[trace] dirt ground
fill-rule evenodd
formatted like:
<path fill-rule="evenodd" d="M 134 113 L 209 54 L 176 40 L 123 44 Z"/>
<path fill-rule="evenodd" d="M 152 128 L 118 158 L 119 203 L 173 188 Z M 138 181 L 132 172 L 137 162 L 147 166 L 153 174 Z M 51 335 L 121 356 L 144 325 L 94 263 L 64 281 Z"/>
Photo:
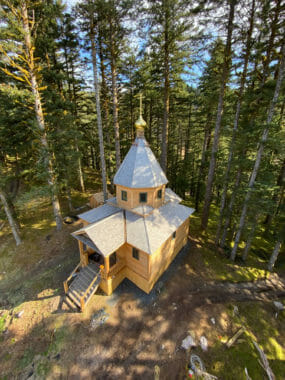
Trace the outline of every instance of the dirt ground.
<path fill-rule="evenodd" d="M 65 300 L 62 284 L 79 260 L 76 243 L 69 234 L 77 226 L 68 226 L 62 234 L 55 233 L 46 236 L 40 249 L 41 262 L 34 260 L 34 264 L 17 274 L 17 281 L 6 279 L 0 286 L 0 319 L 5 320 L 0 338 L 0 379 L 154 379 L 154 373 L 159 374 L 159 379 L 187 379 L 187 365 L 191 353 L 181 348 L 182 340 L 190 333 L 198 344 L 201 335 L 208 339 L 208 349 L 205 353 L 199 346 L 191 350 L 200 356 L 209 372 L 221 379 L 245 379 L 243 371 L 245 366 L 256 374 L 253 380 L 264 378 L 265 373 L 258 363 L 258 355 L 249 347 L 250 356 L 241 357 L 233 351 L 250 344 L 246 336 L 236 348 L 226 350 L 225 343 L 241 325 L 249 326 L 252 334 L 258 341 L 260 325 L 267 329 L 268 318 L 272 318 L 270 334 L 274 336 L 276 349 L 284 350 L 285 335 L 284 330 L 284 314 L 275 319 L 272 300 L 285 296 L 284 280 L 276 275 L 259 281 L 252 287 L 250 283 L 242 283 L 237 287 L 229 282 L 213 280 L 205 264 L 205 257 L 201 247 L 195 239 L 190 239 L 188 244 L 180 253 L 149 295 L 145 294 L 129 281 L 125 280 L 110 297 L 99 291 L 93 298 L 83 314 L 72 308 Z M 272 359 L 270 363 L 278 368 L 277 372 L 285 371 L 284 362 L 276 363 Z M 237 355 L 235 360 L 236 372 L 232 368 L 232 355 Z M 251 309 L 251 314 L 242 314 Z M 214 325 L 210 318 L 215 318 Z"/>

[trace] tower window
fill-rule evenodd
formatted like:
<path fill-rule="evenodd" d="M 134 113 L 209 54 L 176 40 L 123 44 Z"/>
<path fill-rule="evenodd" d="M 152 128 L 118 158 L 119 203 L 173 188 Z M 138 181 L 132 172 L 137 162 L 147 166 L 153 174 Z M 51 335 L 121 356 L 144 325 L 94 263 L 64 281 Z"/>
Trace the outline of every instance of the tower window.
<path fill-rule="evenodd" d="M 162 190 L 160 190 L 162 189 L 158 190 L 157 194 L 157 198 L 160 199 L 162 198 Z"/>
<path fill-rule="evenodd" d="M 140 193 L 139 195 L 139 199 L 140 203 L 146 203 L 147 201 L 147 193 Z"/>
<path fill-rule="evenodd" d="M 136 259 L 137 260 L 139 260 L 139 250 L 133 247 L 132 250 L 132 257 Z"/>
<path fill-rule="evenodd" d="M 111 254 L 109 258 L 109 264 L 110 268 L 116 264 L 117 260 L 116 252 L 115 252 Z"/>
<path fill-rule="evenodd" d="M 122 190 L 121 193 L 121 198 L 123 201 L 127 201 L 127 191 Z"/>
<path fill-rule="evenodd" d="M 175 239 L 176 237 L 176 232 L 177 231 L 173 232 L 172 237 L 172 239 Z"/>

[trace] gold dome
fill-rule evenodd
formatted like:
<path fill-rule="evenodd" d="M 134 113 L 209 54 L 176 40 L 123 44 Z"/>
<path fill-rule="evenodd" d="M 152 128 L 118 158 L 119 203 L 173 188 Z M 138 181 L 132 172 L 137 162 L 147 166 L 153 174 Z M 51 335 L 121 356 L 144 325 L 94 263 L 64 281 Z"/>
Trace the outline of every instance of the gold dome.
<path fill-rule="evenodd" d="M 135 126 L 137 130 L 144 130 L 144 128 L 146 125 L 146 123 L 141 114 L 140 115 L 138 119 L 135 123 Z"/>

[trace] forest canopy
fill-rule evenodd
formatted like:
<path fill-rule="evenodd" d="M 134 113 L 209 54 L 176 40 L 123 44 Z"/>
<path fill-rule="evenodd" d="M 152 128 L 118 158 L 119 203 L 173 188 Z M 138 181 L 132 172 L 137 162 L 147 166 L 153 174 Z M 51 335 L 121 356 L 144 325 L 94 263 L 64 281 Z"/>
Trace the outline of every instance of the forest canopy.
<path fill-rule="evenodd" d="M 60 0 L 2 0 L 0 7 L 0 199 L 3 207 L 0 211 L 0 219 L 8 219 L 17 244 L 21 244 L 21 216 L 14 204 L 20 192 L 28 192 L 33 186 L 43 187 L 50 198 L 57 228 L 62 228 L 62 201 L 66 198 L 72 212 L 72 192 L 76 190 L 85 191 L 88 173 L 97 171 L 101 175 L 104 194 L 113 190 L 113 177 L 135 137 L 134 123 L 139 114 L 138 94 L 143 93 L 143 116 L 147 123 L 145 136 L 168 178 L 170 187 L 182 197 L 190 200 L 201 217 L 201 232 L 207 230 L 211 213 L 215 212 L 216 244 L 227 251 L 233 261 L 239 254 L 246 261 L 254 238 L 265 235 L 271 243 L 271 250 L 268 254 L 268 268 L 272 270 L 284 240 L 284 183 L 285 179 L 284 140 L 284 122 L 285 8 L 282 0 L 199 0 L 192 2 L 181 0 L 87 0 L 72 2 L 73 6 Z"/>

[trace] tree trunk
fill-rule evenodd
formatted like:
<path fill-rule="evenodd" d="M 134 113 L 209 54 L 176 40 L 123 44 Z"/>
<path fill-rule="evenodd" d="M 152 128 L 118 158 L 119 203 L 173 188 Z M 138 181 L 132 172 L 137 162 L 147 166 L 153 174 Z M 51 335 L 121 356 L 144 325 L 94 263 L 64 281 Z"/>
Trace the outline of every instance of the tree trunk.
<path fill-rule="evenodd" d="M 78 167 L 78 171 L 80 187 L 82 192 L 85 192 L 85 187 L 83 173 L 81 159 L 79 150 L 78 146 L 77 137 L 75 140 L 75 148 L 78 155 L 78 163 L 77 161 Z"/>
<path fill-rule="evenodd" d="M 282 202 L 284 192 L 285 182 L 285 160 L 283 160 L 283 164 L 280 172 L 277 179 L 277 186 L 279 187 L 279 191 L 278 192 L 276 191 L 273 196 L 272 199 L 275 206 L 272 213 L 268 214 L 267 215 L 265 220 L 264 223 L 266 225 L 264 233 L 268 232 L 269 229 L 272 222 L 272 220 L 277 214 L 279 210 L 279 208 Z"/>
<path fill-rule="evenodd" d="M 274 249 L 269 261 L 268 266 L 268 270 L 271 271 L 272 271 L 278 257 L 280 251 L 281 245 L 281 239 L 278 239 L 278 240 L 275 245 Z"/>
<path fill-rule="evenodd" d="M 204 172 L 206 160 L 207 147 L 209 146 L 211 137 L 211 131 L 210 120 L 211 114 L 208 114 L 206 122 L 204 138 L 202 150 L 201 162 L 199 168 L 197 183 L 195 199 L 195 207 L 196 211 L 199 211 L 200 193 L 201 182 Z"/>
<path fill-rule="evenodd" d="M 113 106 L 113 117 L 115 137 L 115 143 L 116 165 L 116 169 L 118 170 L 120 166 L 121 162 L 120 153 L 120 134 L 119 130 L 118 107 L 118 98 L 117 77 L 116 62 L 115 55 L 114 38 L 112 21 L 110 21 L 110 25 L 111 49 L 110 48 L 111 56 L 111 68 L 112 84 Z"/>
<path fill-rule="evenodd" d="M 102 41 L 103 37 L 102 35 L 101 24 L 99 24 L 98 35 L 98 45 L 99 49 L 96 49 L 99 56 L 100 65 L 101 83 L 101 102 L 103 105 L 103 129 L 104 127 L 103 133 L 105 137 L 106 145 L 105 144 L 106 152 L 106 156 L 105 158 L 106 162 L 107 178 L 112 178 L 112 170 L 113 172 L 111 161 L 108 153 L 110 149 L 111 143 L 110 139 L 109 120 L 109 107 L 108 88 L 106 80 L 105 68 Z"/>
<path fill-rule="evenodd" d="M 236 195 L 239 187 L 241 176 L 241 171 L 242 170 L 238 169 L 236 177 L 236 179 L 233 191 L 231 197 L 226 216 L 224 225 L 223 232 L 220 244 L 221 247 L 224 248 L 228 230 L 230 224 L 232 213 L 233 207 L 235 200 Z"/>
<path fill-rule="evenodd" d="M 281 56 L 277 79 L 273 98 L 270 105 L 266 122 L 266 125 L 264 130 L 262 136 L 257 153 L 256 158 L 255 164 L 251 175 L 246 195 L 243 206 L 237 233 L 235 240 L 234 246 L 231 253 L 231 260 L 235 260 L 236 255 L 238 246 L 243 228 L 245 223 L 246 214 L 247 214 L 248 203 L 250 199 L 252 189 L 253 189 L 260 165 L 265 143 L 266 143 L 275 108 L 279 95 L 282 82 L 285 64 L 285 41 L 283 41 L 281 52 Z"/>
<path fill-rule="evenodd" d="M 225 51 L 222 78 L 220 90 L 219 98 L 216 121 L 214 135 L 212 150 L 209 169 L 206 189 L 205 200 L 203 211 L 201 227 L 204 231 L 207 227 L 211 202 L 212 198 L 212 191 L 215 172 L 216 158 L 218 150 L 220 131 L 222 118 L 224 99 L 225 89 L 229 74 L 230 65 L 231 57 L 231 48 L 233 25 L 234 14 L 235 10 L 236 0 L 231 0 L 227 30 L 227 39 Z"/>
<path fill-rule="evenodd" d="M 22 241 L 19 234 L 18 225 L 16 221 L 13 216 L 13 213 L 9 206 L 9 203 L 5 194 L 1 189 L 0 192 L 0 198 L 4 208 L 7 218 L 13 234 L 15 241 L 17 246 L 21 244 L 23 242 Z"/>
<path fill-rule="evenodd" d="M 68 205 L 69 210 L 71 213 L 74 209 L 73 204 L 72 206 L 72 201 L 70 188 L 68 183 L 66 183 L 66 190 Z"/>
<path fill-rule="evenodd" d="M 236 108 L 233 131 L 229 151 L 226 173 L 225 173 L 223 190 L 221 200 L 219 220 L 216 234 L 216 238 L 215 243 L 217 244 L 219 243 L 221 230 L 223 219 L 227 193 L 228 188 L 229 176 L 230 174 L 233 155 L 235 145 L 236 135 L 238 128 L 240 113 L 241 106 L 247 74 L 248 64 L 251 46 L 252 33 L 253 29 L 254 22 L 255 8 L 255 0 L 253 0 L 252 5 L 250 17 L 249 28 L 247 35 L 244 63 L 239 92 Z"/>
<path fill-rule="evenodd" d="M 251 231 L 250 231 L 242 257 L 243 261 L 246 261 L 249 252 L 251 247 L 252 240 L 253 240 L 256 228 L 257 222 L 259 215 L 257 215 L 259 214 L 255 215 L 251 228 Z"/>
<path fill-rule="evenodd" d="M 169 50 L 169 6 L 170 5 L 166 4 L 164 12 L 165 21 L 164 24 L 164 107 L 163 124 L 162 131 L 161 154 L 161 160 L 160 158 L 162 170 L 166 173 L 167 171 L 167 156 L 168 140 L 169 118 L 169 91 L 170 85 Z"/>
<path fill-rule="evenodd" d="M 77 135 L 75 138 L 75 145 L 76 151 L 78 155 L 78 163 L 77 161 L 78 167 L 78 171 L 80 187 L 82 192 L 85 192 L 85 188 L 83 172 L 82 167 L 81 156 L 79 151 Z M 73 101 L 75 108 L 75 112 L 74 110 L 75 115 L 75 119 L 76 121 L 78 117 L 77 106 L 77 101 L 76 103 L 77 97 L 75 85 L 76 81 L 75 82 L 74 66 L 72 61 L 71 63 L 72 85 L 73 89 Z"/>
<path fill-rule="evenodd" d="M 53 210 L 57 228 L 59 231 L 62 227 L 62 222 L 60 206 L 59 200 L 57 195 L 55 178 L 50 154 L 47 140 L 45 124 L 41 100 L 36 77 L 35 70 L 34 47 L 32 43 L 31 35 L 30 30 L 30 24 L 28 16 L 27 6 L 25 0 L 21 4 L 21 14 L 23 26 L 27 59 L 29 68 L 30 84 L 34 98 L 34 105 L 35 111 L 38 127 L 41 133 L 41 144 L 44 150 L 45 158 L 45 167 L 47 172 L 48 178 L 48 184 L 51 190 Z"/>
<path fill-rule="evenodd" d="M 107 192 L 106 169 L 105 158 L 104 147 L 103 134 L 101 114 L 100 97 L 100 92 L 98 80 L 97 65 L 97 59 L 96 55 L 97 51 L 96 52 L 95 37 L 94 26 L 91 21 L 90 30 L 91 48 L 92 56 L 93 74 L 95 91 L 96 99 L 97 121 L 98 128 L 99 142 L 100 152 L 101 166 L 102 184 L 103 186 L 104 202 L 106 202 L 108 198 Z"/>

